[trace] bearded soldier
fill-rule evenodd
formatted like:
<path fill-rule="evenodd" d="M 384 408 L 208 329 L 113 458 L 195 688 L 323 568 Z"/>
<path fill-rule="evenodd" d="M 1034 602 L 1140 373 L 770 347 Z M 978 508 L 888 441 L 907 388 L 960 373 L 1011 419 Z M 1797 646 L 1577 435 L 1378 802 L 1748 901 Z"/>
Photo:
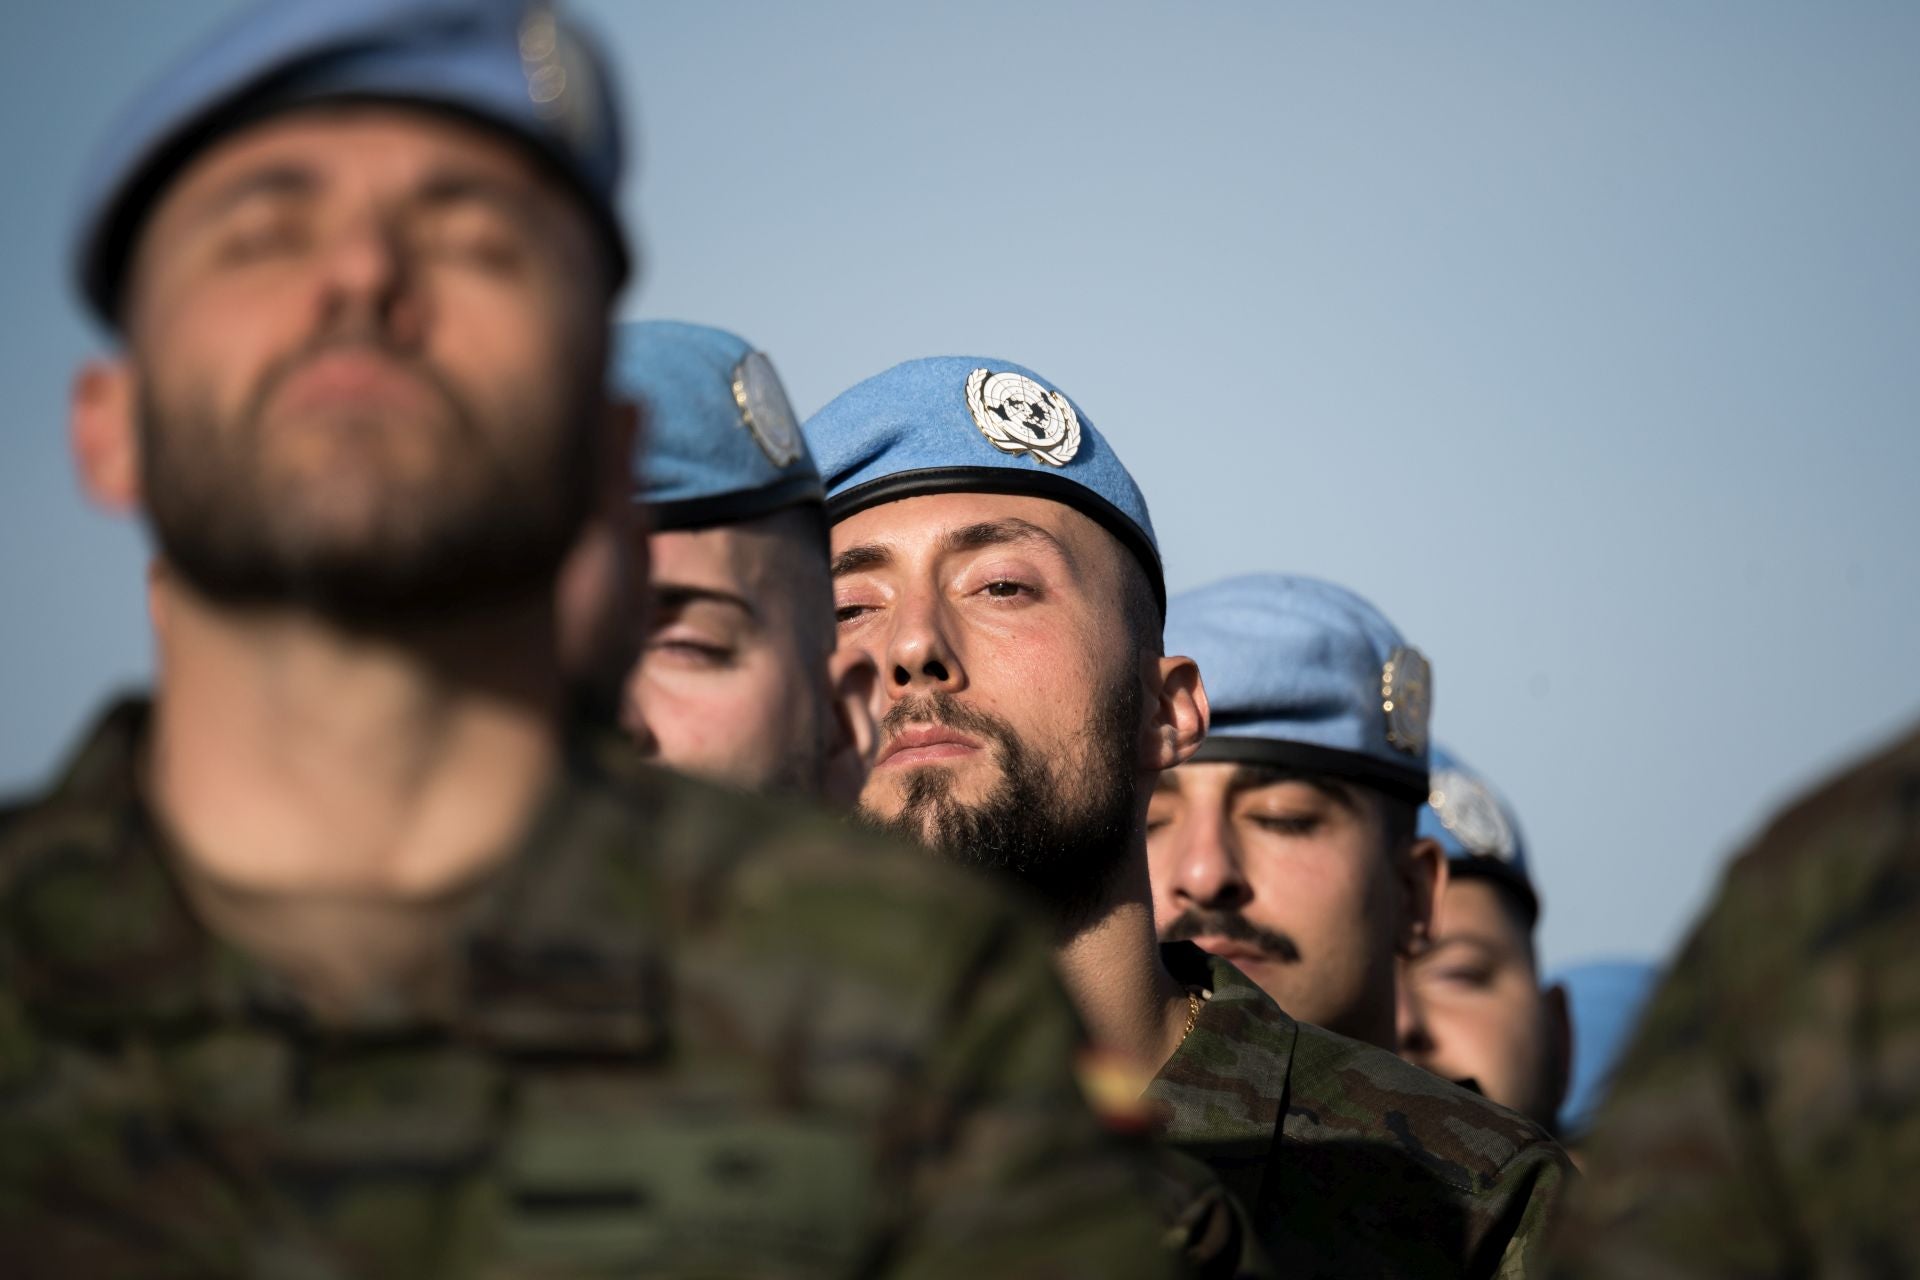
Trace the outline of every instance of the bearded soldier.
<path fill-rule="evenodd" d="M 1066 393 L 1031 371 L 998 359 L 939 357 L 903 363 L 842 393 L 804 427 L 826 483 L 840 645 L 865 651 L 878 666 L 880 745 L 860 806 L 871 821 L 1021 884 L 1052 913 L 1057 961 L 1084 1020 L 1116 1069 L 1102 1076 L 1113 1108 L 1134 1110 L 1166 1146 L 1203 1161 L 1231 1188 L 1280 1270 L 1296 1274 L 1514 1275 L 1525 1272 L 1565 1175 L 1565 1159 L 1539 1129 L 1380 1050 L 1295 1021 L 1232 964 L 1184 944 L 1157 944 L 1147 858 L 1146 812 L 1156 777 L 1192 758 L 1208 733 L 1209 699 L 1195 660 L 1162 649 L 1165 596 L 1160 558 L 1144 497 L 1107 442 Z"/>
<path fill-rule="evenodd" d="M 559 563 L 588 521 L 627 503 L 627 416 L 605 393 L 609 309 L 629 263 L 614 204 L 622 155 L 611 86 L 589 45 L 548 6 L 503 0 L 288 0 L 249 10 L 131 107 L 94 167 L 77 246 L 84 294 L 123 347 L 76 379 L 73 433 L 83 483 L 101 503 L 143 512 L 157 547 L 158 689 L 109 711 L 49 791 L 0 814 L 0 1263 L 8 1276 L 1160 1275 L 1165 1258 L 1133 1192 L 1140 1180 L 1080 1102 L 1069 1062 L 1078 1037 L 1034 927 L 989 891 L 823 821 L 663 775 L 611 776 L 567 725 L 553 602 Z"/>

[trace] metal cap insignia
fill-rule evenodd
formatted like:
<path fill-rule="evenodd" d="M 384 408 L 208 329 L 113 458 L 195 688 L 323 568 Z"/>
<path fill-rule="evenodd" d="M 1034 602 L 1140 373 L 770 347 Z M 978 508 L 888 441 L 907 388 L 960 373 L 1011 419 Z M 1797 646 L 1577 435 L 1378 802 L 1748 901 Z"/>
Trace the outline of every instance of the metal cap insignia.
<path fill-rule="evenodd" d="M 601 91 L 592 64 L 575 35 L 559 21 L 554 0 L 536 0 L 528 6 L 519 31 L 519 47 L 530 99 L 539 115 L 565 134 L 569 145 L 582 152 L 591 150 Z"/>
<path fill-rule="evenodd" d="M 800 429 L 782 383 L 768 357 L 757 351 L 745 355 L 734 368 L 731 381 L 732 391 L 744 424 L 773 465 L 783 469 L 795 461 L 802 453 Z"/>
<path fill-rule="evenodd" d="M 1477 778 L 1457 770 L 1442 770 L 1434 774 L 1429 804 L 1444 827 L 1455 836 L 1470 855 L 1512 862 L 1517 846 L 1513 831 L 1495 797 Z"/>
<path fill-rule="evenodd" d="M 1048 390 L 1026 376 L 1010 372 L 992 373 L 985 368 L 973 370 L 966 382 L 966 398 L 974 421 L 990 443 L 1005 453 L 1025 453 L 1051 466 L 1060 467 L 1072 460 L 1079 448 L 1082 430 L 1072 405 L 1062 393 Z"/>
<path fill-rule="evenodd" d="M 1409 754 L 1420 755 L 1426 751 L 1432 691 L 1431 665 L 1418 650 L 1409 646 L 1395 647 L 1382 669 L 1381 682 L 1382 709 L 1387 719 L 1387 738 L 1390 745 Z"/>

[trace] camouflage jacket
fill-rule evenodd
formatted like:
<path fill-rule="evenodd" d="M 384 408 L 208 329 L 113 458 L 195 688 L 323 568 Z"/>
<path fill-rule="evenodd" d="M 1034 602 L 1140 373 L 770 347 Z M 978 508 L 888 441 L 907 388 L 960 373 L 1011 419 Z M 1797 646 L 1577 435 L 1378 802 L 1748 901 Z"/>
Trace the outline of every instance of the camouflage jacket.
<path fill-rule="evenodd" d="M 1206 1162 L 1245 1206 L 1269 1252 L 1287 1276 L 1514 1277 L 1537 1273 L 1552 1217 L 1571 1174 L 1566 1156 L 1544 1131 L 1523 1118 L 1379 1049 L 1294 1020 L 1234 966 L 1183 943 L 1162 947 L 1169 969 L 1183 982 L 1212 989 L 1194 1027 L 1146 1093 L 1163 1108 L 1162 1140 Z"/>
<path fill-rule="evenodd" d="M 0 1264 L 7 1277 L 851 1276 L 1157 1276 L 1168 1266 L 1136 1164 L 1102 1132 L 1080 1097 L 1070 1065 L 1080 1035 L 1037 926 L 975 878 L 821 818 L 662 774 L 613 782 L 579 752 L 461 936 L 463 992 L 455 1012 L 322 1024 L 265 968 L 210 934 L 191 910 L 134 781 L 146 710 L 136 702 L 115 709 L 50 794 L 0 814 Z"/>
<path fill-rule="evenodd" d="M 1730 869 L 1718 895 L 1649 1004 L 1592 1129 L 1588 1180 L 1556 1249 L 1560 1275 L 1656 1277 L 1708 1275 L 1884 1277 L 1920 1275 L 1920 846 L 1920 731 L 1786 811 Z"/>

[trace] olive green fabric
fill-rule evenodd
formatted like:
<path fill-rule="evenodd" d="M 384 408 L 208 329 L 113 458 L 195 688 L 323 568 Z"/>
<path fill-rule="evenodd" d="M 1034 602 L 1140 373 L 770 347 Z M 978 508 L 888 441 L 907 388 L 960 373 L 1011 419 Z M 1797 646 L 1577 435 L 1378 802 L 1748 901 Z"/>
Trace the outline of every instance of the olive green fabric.
<path fill-rule="evenodd" d="M 1162 1114 L 1161 1140 L 1207 1164 L 1244 1205 L 1268 1252 L 1288 1276 L 1512 1277 L 1539 1274 L 1551 1224 L 1572 1173 L 1566 1155 L 1542 1129 L 1525 1119 L 1377 1048 L 1292 1019 L 1265 992 L 1228 963 L 1181 942 L 1162 947 L 1169 969 L 1185 983 L 1212 991 L 1191 1032 L 1146 1093 Z"/>
<path fill-rule="evenodd" d="M 1071 1074 L 1080 1030 L 1051 971 L 1043 932 L 976 878 L 820 817 L 656 772 L 612 779 L 592 751 L 578 751 L 524 842 L 490 881 L 460 937 L 462 997 L 430 1016 L 399 998 L 351 1019 L 319 1021 L 275 975 L 209 933 L 190 909 L 134 782 L 146 708 L 131 702 L 112 712 L 50 794 L 0 814 L 0 1271 L 10 1277 L 952 1276 L 1157 1277 L 1170 1267 L 1167 1243 L 1138 1165 L 1092 1120 Z"/>
<path fill-rule="evenodd" d="M 1572 1277 L 1788 1276 L 1905 1277 L 1920 1269 L 1920 731 L 1786 811 L 1732 867 L 1714 901 L 1648 1005 L 1591 1131 L 1587 1182 L 1557 1248 L 1557 1273 Z"/>

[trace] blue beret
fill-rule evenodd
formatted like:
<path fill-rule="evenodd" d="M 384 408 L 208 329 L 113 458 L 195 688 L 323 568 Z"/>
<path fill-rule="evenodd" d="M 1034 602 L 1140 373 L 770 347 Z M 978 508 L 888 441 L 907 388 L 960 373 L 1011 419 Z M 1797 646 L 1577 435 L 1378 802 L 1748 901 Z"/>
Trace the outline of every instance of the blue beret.
<path fill-rule="evenodd" d="M 81 291 L 102 321 L 114 326 L 122 277 L 141 224 L 166 185 L 193 156 L 227 132 L 278 108 L 336 99 L 395 100 L 448 109 L 501 130 L 530 146 L 576 188 L 615 255 L 616 271 L 624 278 L 629 260 L 615 205 L 624 149 L 613 83 L 591 44 L 539 0 L 271 0 L 251 6 L 132 100 L 85 169 L 72 253 Z"/>
<path fill-rule="evenodd" d="M 1563 1140 L 1576 1140 L 1586 1135 L 1607 1092 L 1612 1073 L 1628 1047 L 1643 1010 L 1656 987 L 1660 974 L 1653 964 L 1635 960 L 1590 962 L 1569 967 L 1553 978 L 1566 989 L 1572 1027 L 1573 1061 L 1568 1093 L 1561 1107 L 1559 1130 Z"/>
<path fill-rule="evenodd" d="M 1211 729 L 1195 760 L 1257 763 L 1362 782 L 1419 804 L 1428 798 L 1428 722 L 1432 685 L 1427 662 L 1371 604 L 1346 589 L 1314 579 L 1289 575 L 1251 575 L 1226 580 L 1181 594 L 1169 604 L 1166 651 L 1197 660 L 1212 709 Z"/>
<path fill-rule="evenodd" d="M 666 529 L 744 521 L 792 505 L 824 502 L 822 483 L 772 362 L 737 336 L 715 328 L 666 320 L 623 324 L 617 331 L 613 373 L 617 391 L 641 404 L 645 417 L 642 443 L 634 459 L 635 500 L 649 505 L 655 527 Z"/>
<path fill-rule="evenodd" d="M 1165 605 L 1164 575 L 1146 503 L 1137 485 L 1085 414 L 1058 388 L 1032 371 L 1003 360 L 975 357 L 932 357 L 902 363 L 843 392 L 809 420 L 803 428 L 826 482 L 828 518 L 835 523 L 872 506 L 919 495 L 964 492 L 1034 495 L 1070 505 L 1100 523 L 1140 560 L 1161 608 Z"/>
<path fill-rule="evenodd" d="M 1418 835 L 1438 841 L 1447 856 L 1452 877 L 1482 877 L 1503 883 L 1519 897 L 1530 923 L 1538 918 L 1539 900 L 1530 875 L 1524 839 L 1515 813 L 1485 779 L 1446 748 L 1436 743 L 1431 750 L 1431 789 L 1428 801 L 1418 813 Z"/>

